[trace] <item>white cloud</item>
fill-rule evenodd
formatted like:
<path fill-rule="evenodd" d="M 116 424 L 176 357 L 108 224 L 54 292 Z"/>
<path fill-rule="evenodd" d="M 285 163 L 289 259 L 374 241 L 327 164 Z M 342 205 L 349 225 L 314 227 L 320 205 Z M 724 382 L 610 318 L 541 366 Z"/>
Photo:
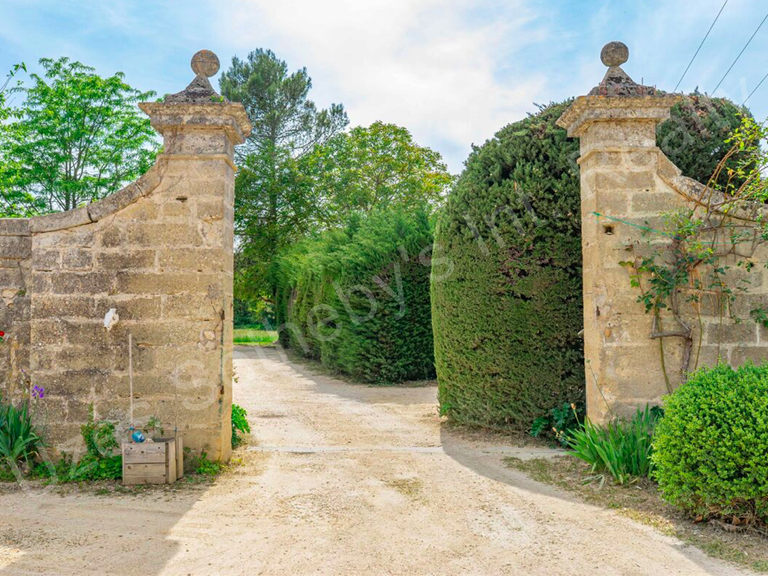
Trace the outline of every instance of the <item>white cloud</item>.
<path fill-rule="evenodd" d="M 546 81 L 543 73 L 530 73 L 531 65 L 517 65 L 516 52 L 546 37 L 546 31 L 522 0 L 496 1 L 446 0 L 258 0 L 238 1 L 218 2 L 218 41 L 225 43 L 241 56 L 255 47 L 270 47 L 293 67 L 306 66 L 316 85 L 311 97 L 321 104 L 340 101 L 347 108 L 353 125 L 382 120 L 407 126 L 419 142 L 443 151 L 452 171 L 459 171 L 472 142 L 480 143 L 505 124 L 523 117 L 541 95 Z"/>

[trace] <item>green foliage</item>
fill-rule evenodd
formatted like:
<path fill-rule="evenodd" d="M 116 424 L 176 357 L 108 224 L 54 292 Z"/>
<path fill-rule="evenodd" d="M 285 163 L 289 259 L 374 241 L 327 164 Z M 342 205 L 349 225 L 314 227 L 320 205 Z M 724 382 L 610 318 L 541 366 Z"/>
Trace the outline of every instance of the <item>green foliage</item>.
<path fill-rule="evenodd" d="M 685 175 L 701 182 L 707 184 L 714 173 L 720 161 L 726 154 L 730 147 L 728 141 L 734 131 L 741 124 L 743 115 L 749 115 L 748 111 L 725 98 L 712 98 L 697 91 L 686 97 L 672 108 L 670 119 L 657 127 L 657 144 L 670 159 Z M 732 159 L 734 163 L 749 157 L 749 154 L 741 154 Z M 717 181 L 723 186 L 728 179 L 724 173 Z"/>
<path fill-rule="evenodd" d="M 42 438 L 32 422 L 32 416 L 27 402 L 23 402 L 19 407 L 13 406 L 10 402 L 6 403 L 0 397 L 0 463 L 14 470 L 21 463 L 29 465 L 31 461 L 38 453 L 38 449 L 43 446 Z"/>
<path fill-rule="evenodd" d="M 700 370 L 689 377 L 688 381 L 665 400 L 666 415 L 658 427 L 654 442 L 655 477 L 666 500 L 697 517 L 724 519 L 735 524 L 768 524 L 768 363 L 761 366 L 746 365 L 736 370 L 726 365 Z"/>
<path fill-rule="evenodd" d="M 647 407 L 643 410 L 639 410 L 629 422 L 616 419 L 604 426 L 597 426 L 588 419 L 584 420 L 580 427 L 572 432 L 568 441 L 572 454 L 590 465 L 593 473 L 604 483 L 607 474 L 618 484 L 630 483 L 641 477 L 650 477 L 654 469 L 653 450 L 653 437 L 655 428 L 662 415 L 661 409 Z"/>
<path fill-rule="evenodd" d="M 280 60 L 271 50 L 255 49 L 243 61 L 235 56 L 229 69 L 223 72 L 220 80 L 221 94 L 233 101 L 242 103 L 253 126 L 246 146 L 238 153 L 246 155 L 258 150 L 276 147 L 287 149 L 291 155 L 298 156 L 310 151 L 315 144 L 323 142 L 349 124 L 342 104 L 332 104 L 328 109 L 320 110 L 307 98 L 313 82 L 304 67 L 289 75 L 286 61 Z"/>
<path fill-rule="evenodd" d="M 209 460 L 206 452 L 202 452 L 199 456 L 193 456 L 191 465 L 194 472 L 199 475 L 212 477 L 220 474 L 225 469 L 225 465 L 220 462 Z"/>
<path fill-rule="evenodd" d="M 306 356 L 321 360 L 324 365 L 361 381 L 382 383 L 426 379 L 434 376 L 433 349 L 429 297 L 429 263 L 432 235 L 427 208 L 375 211 L 365 216 L 352 216 L 345 230 L 332 230 L 282 251 L 273 275 L 278 289 L 277 310 L 281 342 L 296 349 Z"/>
<path fill-rule="evenodd" d="M 269 345 L 275 342 L 278 338 L 276 331 L 269 331 L 258 328 L 234 328 L 233 340 L 234 344 L 243 345 Z"/>
<path fill-rule="evenodd" d="M 251 431 L 250 425 L 247 419 L 247 411 L 242 407 L 233 403 L 232 406 L 232 415 L 231 419 L 232 431 L 232 441 L 231 439 L 232 448 L 237 448 L 245 441 L 241 435 L 242 434 L 249 434 Z"/>
<path fill-rule="evenodd" d="M 350 132 L 336 135 L 323 145 L 316 146 L 305 162 L 306 172 L 313 177 L 312 185 L 327 202 L 323 207 L 325 213 L 321 216 L 324 222 L 343 222 L 354 212 L 367 212 L 373 208 L 402 207 L 413 207 L 425 203 L 436 204 L 441 200 L 453 180 L 439 153 L 415 143 L 407 128 L 375 121 L 370 127 L 355 127 Z"/>
<path fill-rule="evenodd" d="M 349 123 L 342 105 L 336 104 L 325 110 L 319 110 L 308 97 L 313 82 L 304 68 L 289 75 L 287 64 L 269 50 L 258 49 L 248 54 L 246 59 L 233 58 L 230 68 L 223 72 L 220 83 L 222 95 L 233 101 L 242 103 L 254 127 L 245 145 L 237 148 L 237 162 L 240 168 L 236 181 L 235 210 L 235 232 L 242 239 L 236 261 L 235 290 L 239 298 L 254 301 L 273 292 L 266 277 L 275 251 L 301 236 L 317 223 L 318 201 L 299 163 L 300 158 L 343 129 Z"/>
<path fill-rule="evenodd" d="M 260 329 L 264 329 L 264 322 L 274 324 L 274 314 L 272 304 L 262 300 L 252 301 L 235 298 L 233 301 L 234 314 L 233 312 L 233 322 L 235 327 L 248 327 Z"/>
<path fill-rule="evenodd" d="M 531 422 L 555 406 L 584 400 L 583 326 L 580 187 L 578 166 L 579 144 L 554 123 L 571 102 L 541 106 L 539 113 L 505 127 L 482 146 L 475 147 L 438 220 L 435 235 L 435 277 L 431 288 L 436 361 L 441 412 L 457 422 L 505 429 L 528 430 Z M 722 143 L 739 122 L 728 102 L 721 105 L 730 112 L 722 117 L 731 128 L 714 132 L 694 131 L 689 135 L 694 143 L 706 138 L 710 157 L 720 159 L 728 150 Z M 710 176 L 698 161 L 699 156 L 667 144 L 668 151 L 683 173 L 707 180 Z M 672 132 L 673 126 L 661 126 L 661 138 Z M 672 122 L 687 111 L 675 108 Z M 711 121 L 706 110 L 701 113 L 706 127 Z"/>
<path fill-rule="evenodd" d="M 17 188 L 17 183 L 19 171 L 18 161 L 8 158 L 0 145 L 0 218 L 25 217 L 37 214 L 44 206 L 30 194 Z M 16 84 L 9 89 L 12 80 L 21 72 L 26 72 L 26 66 L 22 63 L 13 66 L 0 88 L 0 143 L 5 142 L 9 137 L 11 129 L 7 122 L 14 110 L 7 105 L 7 96 L 9 90 L 21 86 L 21 81 L 16 79 Z"/>
<path fill-rule="evenodd" d="M 77 463 L 70 468 L 68 476 L 60 481 L 86 481 L 118 479 L 122 478 L 122 455 L 114 453 L 119 450 L 119 444 L 115 436 L 116 424 L 110 421 L 94 421 L 93 407 L 91 406 L 89 412 L 89 420 L 81 426 L 81 432 L 86 448 L 86 452 Z"/>
<path fill-rule="evenodd" d="M 580 201 L 578 175 L 573 163 L 578 154 L 578 145 L 553 123 L 570 104 L 566 102 L 543 108 L 539 114 L 503 128 L 494 138 L 471 152 L 466 167 L 437 222 L 432 289 L 432 308 L 439 396 L 443 412 L 456 422 L 499 428 L 528 430 L 532 421 L 557 405 L 583 402 L 584 375 L 582 345 L 579 333 L 583 325 L 581 293 Z"/>
<path fill-rule="evenodd" d="M 89 410 L 89 420 L 81 426 L 81 433 L 87 451 L 74 463 L 69 455 L 64 454 L 60 460 L 54 464 L 49 462 L 38 464 L 33 471 L 33 475 L 44 478 L 54 479 L 60 483 L 105 480 L 118 480 L 122 478 L 122 455 L 118 453 L 119 444 L 115 436 L 116 424 L 110 421 L 95 421 L 92 405 Z"/>
<path fill-rule="evenodd" d="M 550 409 L 546 415 L 535 419 L 532 424 L 530 432 L 531 436 L 536 437 L 549 438 L 554 440 L 562 446 L 567 446 L 570 438 L 571 432 L 579 426 L 579 412 L 583 412 L 583 410 L 578 410 L 575 404 L 564 403 L 551 409 Z"/>
<path fill-rule="evenodd" d="M 149 99 L 154 93 L 137 91 L 126 84 L 122 72 L 106 79 L 98 76 L 92 68 L 65 58 L 56 60 L 41 59 L 40 64 L 45 71 L 43 76 L 31 74 L 32 86 L 14 89 L 24 95 L 22 106 L 10 112 L 10 120 L 0 134 L 0 190 L 10 190 L 34 202 L 26 211 L 45 211 L 68 210 L 103 197 L 115 191 L 147 170 L 155 158 L 155 139 L 149 121 L 136 107 L 137 102 Z M 5 212 L 19 210 L 19 201 L 2 207 Z"/>

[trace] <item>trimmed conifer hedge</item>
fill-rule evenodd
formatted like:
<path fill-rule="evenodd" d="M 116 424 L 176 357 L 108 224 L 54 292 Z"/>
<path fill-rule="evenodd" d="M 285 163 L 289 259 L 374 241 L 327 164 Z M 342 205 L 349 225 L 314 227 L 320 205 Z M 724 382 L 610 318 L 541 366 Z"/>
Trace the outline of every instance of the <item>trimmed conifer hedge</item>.
<path fill-rule="evenodd" d="M 435 354 L 441 411 L 457 422 L 495 428 L 529 430 L 533 420 L 554 407 L 583 401 L 585 378 L 581 332 L 583 327 L 580 187 L 578 167 L 579 144 L 554 123 L 569 105 L 569 101 L 542 107 L 539 113 L 505 127 L 482 146 L 474 148 L 458 181 L 438 219 L 435 234 L 435 262 L 448 258 L 452 263 L 452 273 L 437 264 L 431 289 Z M 659 139 L 669 157 L 688 175 L 707 182 L 713 165 L 727 150 L 724 140 L 739 121 L 734 104 L 720 98 L 706 105 L 697 98 L 693 106 L 677 106 L 672 110 L 673 118 L 659 128 Z M 677 145 L 684 139 L 693 144 L 686 146 Z"/>
<path fill-rule="evenodd" d="M 435 378 L 429 290 L 432 229 L 427 209 L 413 211 L 379 211 L 351 219 L 344 230 L 329 231 L 291 247 L 278 258 L 273 274 L 277 289 L 277 317 L 281 342 L 306 356 L 320 360 L 325 366 L 364 382 L 385 383 Z"/>

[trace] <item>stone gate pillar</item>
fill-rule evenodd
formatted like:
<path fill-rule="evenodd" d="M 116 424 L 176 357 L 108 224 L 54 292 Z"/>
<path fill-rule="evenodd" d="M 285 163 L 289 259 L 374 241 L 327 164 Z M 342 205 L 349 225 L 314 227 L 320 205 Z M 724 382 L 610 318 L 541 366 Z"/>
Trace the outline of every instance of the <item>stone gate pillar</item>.
<path fill-rule="evenodd" d="M 614 415 L 625 415 L 650 402 L 658 401 L 666 390 L 659 360 L 659 343 L 650 339 L 651 319 L 638 301 L 638 289 L 630 285 L 629 273 L 618 262 L 632 260 L 631 245 L 642 233 L 630 225 L 658 224 L 660 211 L 675 202 L 659 189 L 664 185 L 658 172 L 676 170 L 656 146 L 656 126 L 670 116 L 670 108 L 680 100 L 679 96 L 659 95 L 654 88 L 636 84 L 620 67 L 628 58 L 627 46 L 613 41 L 604 48 L 601 57 L 608 70 L 603 81 L 586 96 L 578 97 L 558 122 L 571 136 L 580 138 L 580 154 L 584 299 L 584 337 L 588 415 L 594 422 L 602 422 Z M 671 356 L 679 353 L 669 347 Z"/>
<path fill-rule="evenodd" d="M 232 104 L 216 93 L 208 79 L 218 72 L 220 64 L 214 52 L 203 50 L 194 55 L 191 65 L 196 77 L 183 92 L 166 96 L 163 102 L 141 103 L 140 108 L 149 115 L 152 125 L 163 137 L 163 152 L 158 158 L 166 185 L 158 192 L 157 200 L 165 204 L 164 209 L 181 214 L 189 214 L 200 235 L 197 245 L 181 250 L 170 249 L 163 255 L 160 272 L 184 272 L 205 279 L 206 294 L 188 295 L 183 293 L 168 301 L 167 310 L 176 309 L 174 316 L 203 323 L 197 331 L 196 352 L 168 357 L 165 366 L 155 366 L 155 370 L 164 370 L 173 375 L 174 385 L 190 384 L 183 393 L 182 405 L 173 406 L 185 426 L 185 445 L 207 449 L 212 459 L 227 459 L 231 452 L 231 430 L 233 327 L 234 178 L 237 169 L 234 163 L 234 145 L 243 144 L 252 127 L 241 104 Z M 168 222 L 166 231 L 172 243 L 175 233 L 173 222 Z M 166 421 L 170 421 L 170 410 L 165 410 Z"/>
<path fill-rule="evenodd" d="M 0 393 L 13 399 L 29 396 L 32 385 L 45 389 L 45 397 L 34 412 L 53 450 L 77 454 L 82 448 L 81 427 L 92 411 L 95 419 L 115 421 L 119 439 L 124 439 L 132 418 L 138 428 L 153 417 L 159 420 L 166 436 L 178 431 L 186 447 L 215 459 L 227 459 L 231 452 L 233 239 L 234 145 L 242 143 L 252 129 L 243 106 L 226 101 L 213 90 L 208 79 L 218 71 L 219 61 L 211 51 L 200 51 L 191 60 L 196 77 L 186 89 L 159 102 L 140 104 L 163 139 L 163 150 L 153 167 L 137 181 L 101 200 L 70 211 L 22 220 L 0 220 L 0 329 L 7 333 L 0 355 Z M 120 320 L 106 328 L 104 317 L 114 309 Z"/>

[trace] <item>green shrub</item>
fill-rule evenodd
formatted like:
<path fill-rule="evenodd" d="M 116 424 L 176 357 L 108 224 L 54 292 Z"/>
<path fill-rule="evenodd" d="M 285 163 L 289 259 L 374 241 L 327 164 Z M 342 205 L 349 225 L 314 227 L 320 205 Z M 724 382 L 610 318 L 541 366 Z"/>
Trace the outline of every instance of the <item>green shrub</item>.
<path fill-rule="evenodd" d="M 73 462 L 71 457 L 65 453 L 56 464 L 48 463 L 37 464 L 33 472 L 35 476 L 47 478 L 55 478 L 59 483 L 105 480 L 118 480 L 122 478 L 122 456 L 118 451 L 120 447 L 115 435 L 116 423 L 109 421 L 94 421 L 93 405 L 89 410 L 89 417 L 87 422 L 81 426 L 81 434 L 85 443 L 86 451 L 77 462 Z"/>
<path fill-rule="evenodd" d="M 569 101 L 540 108 L 539 113 L 502 128 L 494 137 L 472 151 L 465 168 L 439 216 L 435 232 L 434 279 L 432 286 L 432 314 L 441 412 L 457 422 L 505 429 L 528 430 L 532 422 L 565 403 L 582 403 L 584 396 L 583 326 L 580 186 L 578 166 L 579 144 L 554 123 L 569 105 Z M 712 161 L 717 162 L 729 148 L 722 142 L 740 122 L 734 104 L 719 99 L 710 107 L 698 96 L 694 107 L 675 106 L 671 120 L 659 127 L 660 143 L 684 174 L 706 182 L 711 174 Z"/>
<path fill-rule="evenodd" d="M 38 450 L 42 445 L 42 439 L 33 423 L 28 403 L 24 402 L 17 408 L 10 403 L 5 403 L 0 398 L 0 463 L 14 470 L 22 462 L 28 466 L 33 458 L 38 454 Z"/>
<path fill-rule="evenodd" d="M 93 406 L 89 410 L 89 420 L 81 426 L 81 432 L 86 448 L 86 452 L 70 470 L 68 481 L 118 480 L 122 478 L 122 455 L 116 452 L 121 448 L 115 436 L 116 424 L 110 421 L 94 421 Z"/>
<path fill-rule="evenodd" d="M 734 129 L 740 126 L 742 115 L 750 112 L 725 98 L 712 98 L 694 91 L 671 109 L 671 119 L 659 125 L 657 129 L 657 144 L 662 150 L 682 171 L 687 176 L 707 185 L 718 164 L 731 145 L 725 143 Z M 724 170 L 719 184 L 723 185 L 729 176 Z M 732 165 L 736 166 L 738 162 L 735 157 Z M 740 178 L 736 174 L 735 181 Z"/>
<path fill-rule="evenodd" d="M 554 440 L 562 446 L 567 446 L 571 435 L 571 432 L 580 426 L 579 417 L 579 412 L 583 412 L 583 406 L 579 411 L 575 404 L 562 403 L 562 405 L 551 409 L 546 415 L 535 419 L 531 427 L 530 433 L 532 437 L 549 438 Z"/>
<path fill-rule="evenodd" d="M 567 107 L 569 102 L 545 107 L 540 113 L 502 129 L 495 138 L 474 149 L 459 180 L 438 220 L 435 236 L 434 280 L 432 284 L 432 308 L 436 363 L 442 412 L 457 422 L 523 431 L 553 407 L 583 401 L 584 375 L 582 344 L 579 333 L 583 326 L 581 282 L 580 209 L 578 174 L 572 165 L 578 154 L 578 143 L 553 124 Z M 538 225 L 544 217 L 546 225 Z"/>
<path fill-rule="evenodd" d="M 432 233 L 427 208 L 408 210 L 377 211 L 351 218 L 345 230 L 332 230 L 290 248 L 278 258 L 274 275 L 277 288 L 277 312 L 281 342 L 306 356 L 318 359 L 327 367 L 365 382 L 383 383 L 434 378 L 434 363 L 429 294 L 430 256 Z"/>
<path fill-rule="evenodd" d="M 695 516 L 705 518 L 720 518 L 740 524 L 759 523 L 768 525 L 768 363 L 758 367 L 746 364 L 737 370 L 725 365 L 699 371 L 689 377 L 688 381 L 666 399 L 664 420 L 659 425 L 654 443 L 655 476 L 659 483 L 664 498 Z"/>
<path fill-rule="evenodd" d="M 247 411 L 242 407 L 233 403 L 232 408 L 232 416 L 231 420 L 232 432 L 232 438 L 231 442 L 232 448 L 238 448 L 244 441 L 241 434 L 249 434 L 251 431 L 250 425 L 247 419 Z"/>
<path fill-rule="evenodd" d="M 660 409 L 647 407 L 643 410 L 638 410 L 635 416 L 629 421 L 616 419 L 605 426 L 597 426 L 587 418 L 579 428 L 571 432 L 568 444 L 571 449 L 571 454 L 591 465 L 592 472 L 601 478 L 601 482 L 605 481 L 606 474 L 619 484 L 625 484 L 641 477 L 649 477 L 653 471 L 654 463 L 652 458 L 654 430 L 661 415 Z"/>
<path fill-rule="evenodd" d="M 220 462 L 210 460 L 206 452 L 202 452 L 199 456 L 194 456 L 191 461 L 191 466 L 194 472 L 199 475 L 212 477 L 220 474 L 225 469 L 225 465 Z"/>

